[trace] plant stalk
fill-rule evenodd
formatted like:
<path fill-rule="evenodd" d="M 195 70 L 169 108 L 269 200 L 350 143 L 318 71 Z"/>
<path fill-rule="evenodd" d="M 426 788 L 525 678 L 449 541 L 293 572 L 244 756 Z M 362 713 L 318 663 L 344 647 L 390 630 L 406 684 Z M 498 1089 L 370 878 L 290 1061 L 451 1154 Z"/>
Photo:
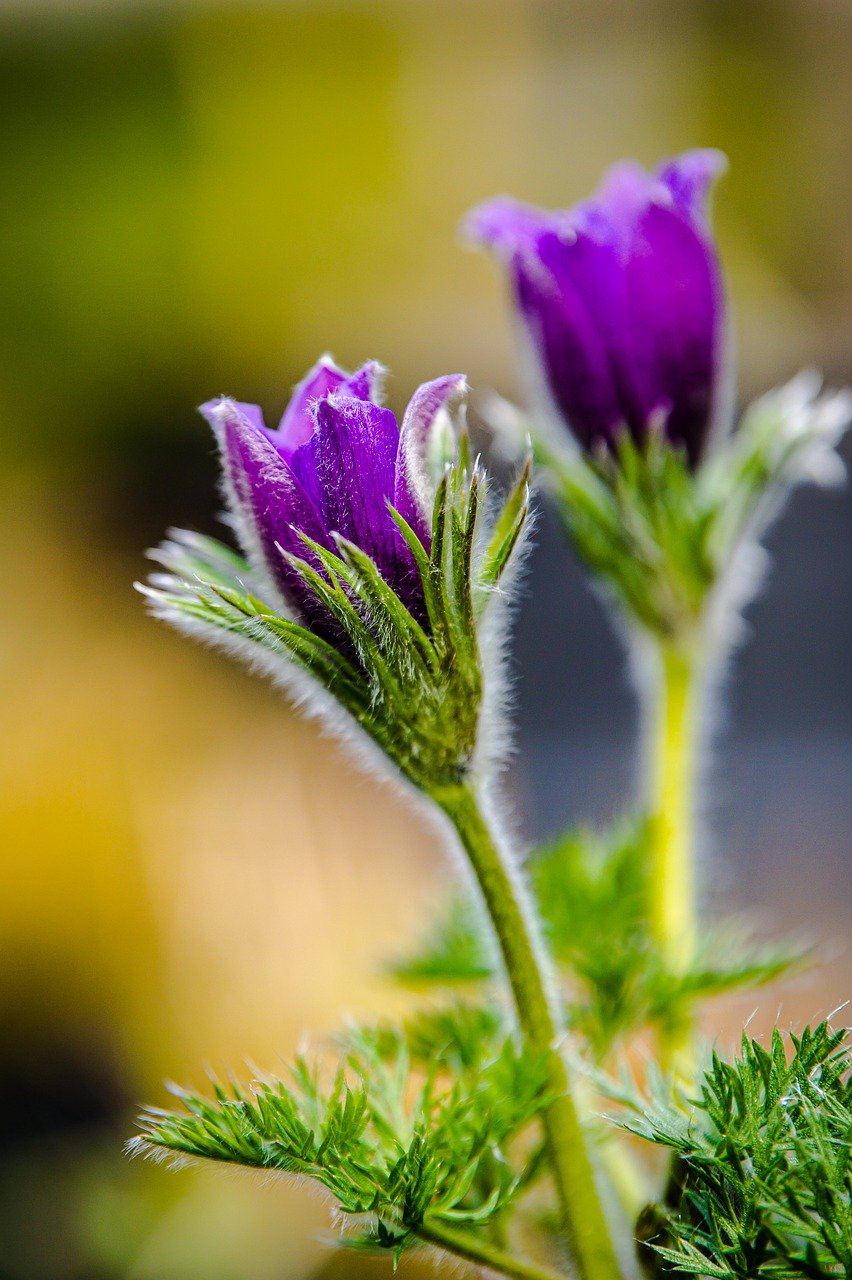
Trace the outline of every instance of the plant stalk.
<path fill-rule="evenodd" d="M 554 1100 L 543 1115 L 546 1140 L 564 1228 L 580 1280 L 618 1280 L 620 1270 L 595 1179 L 595 1173 L 579 1113 L 575 1089 L 559 1046 L 564 1025 L 539 933 L 523 885 L 511 859 L 486 820 L 477 797 L 469 786 L 460 784 L 433 796 L 453 825 L 471 862 L 500 946 L 504 966 L 513 993 L 520 1028 L 529 1051 L 547 1059 Z"/>
<path fill-rule="evenodd" d="M 456 1256 L 517 1280 L 564 1280 L 557 1273 L 517 1257 L 461 1231 L 447 1227 L 442 1223 L 437 1223 L 427 1217 L 417 1229 L 417 1235 L 426 1242 L 434 1244 Z"/>
<path fill-rule="evenodd" d="M 668 971 L 676 976 L 685 972 L 693 961 L 696 941 L 695 873 L 695 776 L 698 723 L 698 660 L 693 650 L 663 641 L 659 648 L 659 679 L 654 692 L 650 750 L 650 927 L 661 959 Z M 662 1068 L 691 1085 L 696 1068 L 693 1018 L 682 1009 L 674 1011 L 660 1031 L 660 1056 Z"/>

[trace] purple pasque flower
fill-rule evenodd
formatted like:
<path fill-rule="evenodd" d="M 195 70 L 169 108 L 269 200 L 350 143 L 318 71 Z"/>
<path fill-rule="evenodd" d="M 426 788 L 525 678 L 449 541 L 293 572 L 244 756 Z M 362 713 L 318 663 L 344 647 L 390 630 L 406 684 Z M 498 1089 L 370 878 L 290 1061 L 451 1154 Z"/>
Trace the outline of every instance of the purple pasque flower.
<path fill-rule="evenodd" d="M 433 492 L 427 455 L 430 437 L 453 400 L 465 392 L 465 378 L 454 374 L 422 385 L 411 399 L 400 430 L 394 414 L 380 403 L 384 370 L 375 361 L 348 375 L 326 355 L 296 388 L 277 429 L 266 428 L 260 407 L 223 398 L 201 406 L 219 441 L 226 495 L 240 543 L 256 575 L 277 604 L 295 614 L 298 620 L 333 642 L 341 640 L 337 624 L 287 556 L 307 560 L 319 573 L 325 571 L 300 534 L 335 553 L 335 534 L 356 545 L 371 557 L 384 579 L 420 623 L 426 620 L 423 588 L 413 555 L 391 516 L 389 503 L 403 516 L 429 551 Z"/>
<path fill-rule="evenodd" d="M 469 214 L 465 227 L 473 241 L 489 246 L 508 267 L 519 311 L 532 348 L 538 378 L 548 401 L 585 449 L 612 445 L 625 428 L 640 445 L 656 425 L 672 443 L 683 448 L 692 468 L 699 462 L 716 418 L 725 411 L 722 404 L 725 309 L 721 270 L 707 219 L 707 193 L 726 161 L 718 151 L 696 149 L 661 165 L 652 175 L 630 161 L 610 168 L 595 196 L 567 211 L 547 212 L 503 197 L 483 204 Z"/>

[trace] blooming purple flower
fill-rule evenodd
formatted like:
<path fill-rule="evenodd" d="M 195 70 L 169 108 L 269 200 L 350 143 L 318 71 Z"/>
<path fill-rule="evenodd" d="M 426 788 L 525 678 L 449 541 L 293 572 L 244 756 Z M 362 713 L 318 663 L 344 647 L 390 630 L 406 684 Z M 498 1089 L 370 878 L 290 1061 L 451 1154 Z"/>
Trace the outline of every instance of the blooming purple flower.
<path fill-rule="evenodd" d="M 391 516 L 389 503 L 407 520 L 426 548 L 430 549 L 433 491 L 426 457 L 430 434 L 449 403 L 466 389 L 464 378 L 454 374 L 422 385 L 412 398 L 400 429 L 393 413 L 379 403 L 384 370 L 373 361 L 350 375 L 339 369 L 329 357 L 323 357 L 296 388 L 277 430 L 266 427 L 259 407 L 223 398 L 203 405 L 201 410 L 215 431 L 221 451 L 225 491 L 243 550 L 267 590 L 310 628 L 336 643 L 341 638 L 335 621 L 287 556 L 299 557 L 323 573 L 319 559 L 305 545 L 301 533 L 333 553 L 337 534 L 370 555 L 383 577 L 417 619 L 425 622 L 424 592 L 412 553 Z"/>
<path fill-rule="evenodd" d="M 686 153 L 649 174 L 636 164 L 626 162 L 610 169 L 594 197 L 564 212 L 546 212 L 503 197 L 480 206 L 467 217 L 466 230 L 475 241 L 490 246 L 506 265 L 547 398 L 584 448 L 591 449 L 601 442 L 610 447 L 624 428 L 640 444 L 654 424 L 661 426 L 669 440 L 683 448 L 692 467 L 699 462 L 720 406 L 725 311 L 721 271 L 706 216 L 709 187 L 726 162 L 718 151 L 700 150 Z"/>

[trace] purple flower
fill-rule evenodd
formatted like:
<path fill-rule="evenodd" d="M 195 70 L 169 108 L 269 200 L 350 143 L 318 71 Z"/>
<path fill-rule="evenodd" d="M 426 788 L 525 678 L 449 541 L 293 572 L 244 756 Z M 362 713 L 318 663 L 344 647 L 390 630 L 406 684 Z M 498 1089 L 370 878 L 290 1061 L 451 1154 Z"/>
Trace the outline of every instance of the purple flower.
<path fill-rule="evenodd" d="M 429 551 L 433 492 L 427 461 L 427 446 L 431 431 L 449 403 L 466 389 L 463 376 L 447 376 L 421 386 L 412 398 L 400 429 L 393 413 L 379 404 L 384 370 L 373 361 L 351 375 L 340 370 L 329 357 L 323 357 L 296 388 L 277 430 L 266 428 L 260 408 L 225 398 L 203 404 L 201 411 L 215 430 L 221 451 L 225 491 L 244 553 L 275 603 L 284 604 L 303 623 L 336 644 L 341 639 L 337 624 L 287 556 L 307 560 L 318 572 L 324 572 L 318 558 L 305 546 L 301 533 L 329 551 L 336 552 L 335 533 L 370 555 L 383 577 L 417 619 L 425 623 L 424 593 L 413 556 L 390 514 L 389 503 L 404 517 Z"/>
<path fill-rule="evenodd" d="M 606 174 L 597 195 L 565 212 L 547 212 L 502 197 L 482 205 L 469 215 L 465 228 L 475 241 L 490 246 L 509 269 L 516 299 L 547 399 L 586 450 L 602 443 L 610 447 L 625 428 L 641 444 L 654 424 L 661 426 L 669 440 L 684 449 L 691 467 L 699 462 L 720 406 L 725 311 L 722 281 L 715 245 L 707 224 L 707 198 L 711 183 L 726 163 L 719 151 L 691 151 L 661 166 L 652 176 L 631 162 L 617 165 Z"/>

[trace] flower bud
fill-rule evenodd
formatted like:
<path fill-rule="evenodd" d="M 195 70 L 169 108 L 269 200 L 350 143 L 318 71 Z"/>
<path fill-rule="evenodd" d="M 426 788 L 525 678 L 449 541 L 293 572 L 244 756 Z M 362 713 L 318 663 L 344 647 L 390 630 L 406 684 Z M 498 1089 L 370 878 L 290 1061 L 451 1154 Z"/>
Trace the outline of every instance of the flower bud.
<path fill-rule="evenodd" d="M 478 464 L 469 464 L 467 437 L 457 431 L 452 411 L 467 389 L 464 378 L 453 374 L 422 385 L 413 396 L 399 429 L 393 414 L 379 403 L 380 366 L 371 363 L 349 376 L 324 357 L 297 388 L 277 430 L 266 428 L 259 408 L 223 398 L 201 408 L 219 439 L 226 497 L 242 557 L 216 540 L 177 530 L 151 556 L 163 567 L 143 589 L 155 614 L 258 665 L 350 738 L 354 722 L 418 789 L 431 793 L 466 778 L 488 759 L 491 748 L 483 744 L 484 702 L 497 674 L 481 650 L 479 624 L 513 555 L 527 517 L 528 467 L 523 472 L 487 537 L 482 536 L 481 517 L 487 481 Z M 499 657 L 499 643 L 485 647 Z"/>
<path fill-rule="evenodd" d="M 652 176 L 631 162 L 612 168 L 594 197 L 566 211 L 546 212 L 504 197 L 481 205 L 468 216 L 465 229 L 472 240 L 490 247 L 509 270 L 517 309 L 531 353 L 535 387 L 585 450 L 613 449 L 626 431 L 640 447 L 651 431 L 659 431 L 685 453 L 691 468 L 699 463 L 717 416 L 722 413 L 724 302 L 722 280 L 715 244 L 708 228 L 706 206 L 710 185 L 725 163 L 717 151 L 691 151 L 660 167 Z"/>

